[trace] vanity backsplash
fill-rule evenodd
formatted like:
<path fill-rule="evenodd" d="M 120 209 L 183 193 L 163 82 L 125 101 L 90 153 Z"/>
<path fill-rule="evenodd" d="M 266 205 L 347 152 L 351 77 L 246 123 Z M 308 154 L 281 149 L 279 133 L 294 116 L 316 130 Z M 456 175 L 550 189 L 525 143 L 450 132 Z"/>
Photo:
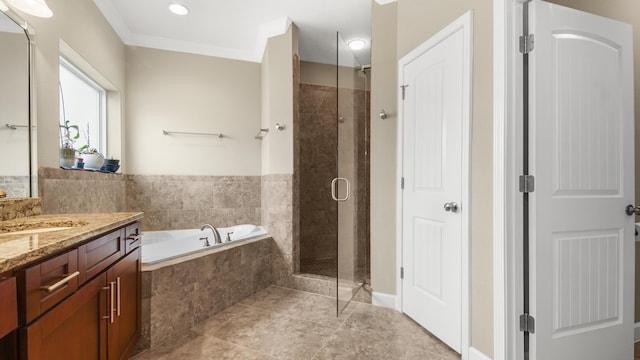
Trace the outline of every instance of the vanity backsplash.
<path fill-rule="evenodd" d="M 41 198 L 18 198 L 16 199 L 6 199 L 0 200 L 0 221 L 4 221 L 31 216 L 40 215 L 42 211 Z"/>

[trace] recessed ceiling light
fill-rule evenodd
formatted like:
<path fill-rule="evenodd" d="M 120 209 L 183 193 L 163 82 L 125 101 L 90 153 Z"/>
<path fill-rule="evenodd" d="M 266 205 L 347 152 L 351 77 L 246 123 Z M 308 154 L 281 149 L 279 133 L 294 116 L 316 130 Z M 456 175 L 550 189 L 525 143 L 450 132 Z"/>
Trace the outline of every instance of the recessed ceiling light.
<path fill-rule="evenodd" d="M 34 16 L 38 17 L 47 18 L 51 17 L 53 13 L 44 0 L 8 0 L 8 4 L 21 11 Z"/>
<path fill-rule="evenodd" d="M 173 13 L 177 15 L 187 15 L 189 12 L 188 8 L 185 6 L 181 4 L 175 3 L 173 3 L 169 5 L 169 10 Z"/>
<path fill-rule="evenodd" d="M 359 50 L 364 48 L 366 44 L 366 41 L 358 39 L 359 40 L 353 40 L 348 43 L 349 47 L 353 50 Z"/>

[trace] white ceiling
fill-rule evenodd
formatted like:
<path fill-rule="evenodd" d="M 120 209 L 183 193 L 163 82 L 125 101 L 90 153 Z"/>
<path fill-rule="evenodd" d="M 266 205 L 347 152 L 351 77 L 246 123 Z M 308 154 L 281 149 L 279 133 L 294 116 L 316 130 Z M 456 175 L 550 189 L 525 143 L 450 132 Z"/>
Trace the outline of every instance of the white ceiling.
<path fill-rule="evenodd" d="M 340 32 L 343 40 L 362 39 L 367 41 L 366 48 L 353 53 L 360 65 L 370 64 L 371 24 L 371 0 L 174 0 L 93 0 L 115 30 L 126 44 L 257 62 L 261 62 L 265 44 L 268 37 L 284 33 L 292 21 L 299 28 L 299 49 L 301 60 L 335 64 L 336 54 L 336 32 Z M 186 16 L 174 15 L 167 9 L 170 2 L 178 2 L 188 7 L 190 11 Z"/>

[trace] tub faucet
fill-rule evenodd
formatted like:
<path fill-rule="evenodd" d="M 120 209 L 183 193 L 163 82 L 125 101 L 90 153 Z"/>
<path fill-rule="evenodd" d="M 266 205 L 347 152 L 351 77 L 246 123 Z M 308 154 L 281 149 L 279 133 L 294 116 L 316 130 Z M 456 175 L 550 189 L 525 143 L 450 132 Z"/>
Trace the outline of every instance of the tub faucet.
<path fill-rule="evenodd" d="M 212 233 L 213 231 L 214 239 L 214 243 L 216 244 L 220 244 L 223 242 L 222 241 L 221 237 L 218 231 L 213 225 L 209 224 L 205 224 L 201 226 L 201 231 L 203 231 L 207 228 L 211 229 Z"/>

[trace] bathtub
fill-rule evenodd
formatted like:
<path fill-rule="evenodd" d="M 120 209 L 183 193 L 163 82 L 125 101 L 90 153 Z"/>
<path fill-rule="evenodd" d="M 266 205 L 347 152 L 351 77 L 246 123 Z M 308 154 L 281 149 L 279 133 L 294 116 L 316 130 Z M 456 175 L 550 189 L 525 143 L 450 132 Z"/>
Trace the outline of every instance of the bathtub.
<path fill-rule="evenodd" d="M 217 228 L 223 242 L 222 244 L 215 244 L 213 234 L 211 230 L 207 229 L 203 231 L 195 229 L 156 231 L 144 231 L 142 237 L 142 261 L 143 265 L 152 265 L 167 260 L 194 253 L 205 250 L 209 250 L 230 244 L 235 244 L 240 241 L 249 239 L 264 235 L 268 232 L 260 226 L 248 224 L 243 224 L 230 227 L 222 228 Z M 206 236 L 211 246 L 204 247 L 204 241 L 199 239 Z M 232 241 L 227 241 L 228 236 Z"/>

